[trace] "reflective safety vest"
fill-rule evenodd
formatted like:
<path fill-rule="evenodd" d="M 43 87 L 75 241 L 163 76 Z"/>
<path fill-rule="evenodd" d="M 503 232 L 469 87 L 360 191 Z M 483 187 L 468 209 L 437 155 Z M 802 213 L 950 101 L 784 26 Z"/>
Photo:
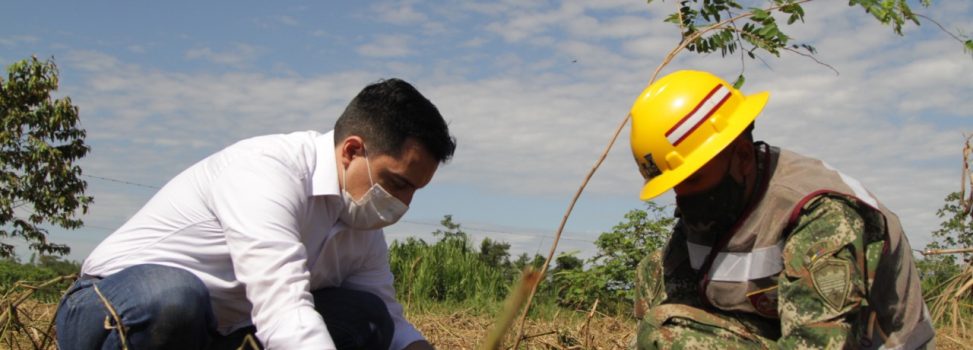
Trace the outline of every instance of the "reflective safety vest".
<path fill-rule="evenodd" d="M 885 232 L 871 232 L 865 236 L 878 237 L 875 242 L 864 242 L 863 248 L 873 247 L 882 251 L 877 263 L 868 259 L 859 259 L 858 271 L 867 271 L 865 300 L 859 319 L 863 322 L 875 322 L 868 328 L 872 332 L 858 345 L 868 348 L 916 348 L 932 339 L 934 332 L 921 294 L 920 281 L 912 257 L 912 252 L 897 216 L 883 205 L 856 180 L 834 169 L 824 162 L 767 146 L 758 155 L 765 174 L 755 193 L 762 196 L 725 237 L 722 242 L 704 242 L 700 235 L 687 235 L 687 247 L 691 268 L 703 271 L 699 286 L 701 298 L 713 307 L 728 311 L 752 313 L 769 318 L 779 318 L 777 310 L 777 281 L 789 260 L 784 251 L 785 243 L 805 204 L 824 193 L 840 195 L 879 212 L 885 224 L 865 226 L 883 228 Z M 716 253 L 712 251 L 711 244 L 720 247 Z M 794 275 L 798 271 L 786 271 Z"/>

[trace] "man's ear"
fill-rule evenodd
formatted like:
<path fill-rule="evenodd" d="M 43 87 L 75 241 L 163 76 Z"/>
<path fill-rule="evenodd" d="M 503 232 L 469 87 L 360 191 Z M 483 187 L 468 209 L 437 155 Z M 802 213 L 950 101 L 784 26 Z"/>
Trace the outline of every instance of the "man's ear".
<path fill-rule="evenodd" d="M 362 138 L 356 135 L 350 135 L 340 142 L 338 146 L 339 148 L 339 162 L 344 166 L 348 166 L 355 156 L 364 156 L 364 144 Z"/>

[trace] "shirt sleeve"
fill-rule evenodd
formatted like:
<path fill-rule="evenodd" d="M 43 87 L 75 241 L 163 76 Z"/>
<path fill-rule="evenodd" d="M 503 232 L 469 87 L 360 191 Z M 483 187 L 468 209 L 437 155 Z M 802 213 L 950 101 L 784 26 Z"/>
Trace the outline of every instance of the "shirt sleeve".
<path fill-rule="evenodd" d="M 846 343 L 857 346 L 857 337 L 854 325 L 859 323 L 859 313 L 865 294 L 863 274 L 856 260 L 863 248 L 861 244 L 865 229 L 865 222 L 857 204 L 843 197 L 825 195 L 811 200 L 803 209 L 795 227 L 791 232 L 784 249 L 784 259 L 785 269 L 779 280 L 779 309 L 782 335 L 777 344 L 782 348 L 802 348 L 835 349 L 844 348 Z"/>
<path fill-rule="evenodd" d="M 236 159 L 224 169 L 220 178 L 215 179 L 211 194 L 211 208 L 223 227 L 236 278 L 246 286 L 246 295 L 252 306 L 251 317 L 257 329 L 257 336 L 266 349 L 335 349 L 322 317 L 314 309 L 313 298 L 309 291 L 310 275 L 306 267 L 307 253 L 300 239 L 299 218 L 307 206 L 307 197 L 300 169 L 270 155 L 253 155 Z"/>
<path fill-rule="evenodd" d="M 704 307 L 699 297 L 698 287 L 699 273 L 692 268 L 688 250 L 686 234 L 680 222 L 674 228 L 672 236 L 666 246 L 662 263 L 666 297 L 664 304 L 682 304 L 700 308 Z"/>
<path fill-rule="evenodd" d="M 425 339 L 415 327 L 404 318 L 402 305 L 395 299 L 394 278 L 390 269 L 387 243 L 384 238 L 384 234 L 380 231 L 372 231 L 374 237 L 371 242 L 368 256 L 364 260 L 361 269 L 344 279 L 342 286 L 346 288 L 370 292 L 383 300 L 394 323 L 394 333 L 390 348 L 394 350 L 401 349 L 414 342 Z"/>

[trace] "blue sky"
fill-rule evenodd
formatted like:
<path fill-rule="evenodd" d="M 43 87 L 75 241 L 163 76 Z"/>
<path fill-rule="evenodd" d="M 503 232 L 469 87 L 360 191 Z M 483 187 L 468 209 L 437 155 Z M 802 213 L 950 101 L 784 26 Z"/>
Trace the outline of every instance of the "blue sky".
<path fill-rule="evenodd" d="M 90 190 L 95 199 L 82 230 L 51 232 L 54 240 L 72 245 L 71 259 L 82 260 L 99 241 L 130 217 L 161 185 L 184 168 L 235 141 L 249 136 L 312 129 L 328 131 L 348 100 L 364 86 L 380 78 L 399 77 L 411 82 L 442 110 L 460 144 L 454 160 L 440 169 L 431 185 L 419 193 L 404 220 L 386 230 L 392 240 L 412 235 L 428 238 L 444 214 L 451 214 L 477 238 L 487 237 L 512 242 L 514 252 L 546 253 L 567 203 L 665 54 L 678 43 L 678 30 L 661 20 L 675 9 L 674 2 L 606 1 L 508 1 L 486 2 L 441 1 L 279 2 L 3 2 L 0 6 L 0 64 L 33 56 L 54 57 L 61 70 L 61 96 L 70 96 L 79 107 L 92 151 L 82 162 Z M 748 78 L 743 92 L 771 91 L 770 103 L 757 121 L 756 138 L 824 160 L 861 181 L 901 217 L 914 248 L 924 247 L 939 221 L 935 214 L 946 194 L 958 189 L 963 133 L 973 133 L 973 57 L 931 23 L 907 27 L 901 38 L 859 9 L 840 2 L 818 0 L 805 5 L 807 20 L 786 30 L 798 41 L 817 46 L 819 58 L 840 73 L 789 52 L 755 61 L 684 53 L 664 70 L 707 69 L 732 80 L 743 69 Z M 569 221 L 560 250 L 592 254 L 598 233 L 610 230 L 628 210 L 643 206 L 636 197 L 642 181 L 629 154 L 627 128 L 586 191 Z M 918 10 L 955 32 L 973 33 L 973 2 L 952 0 Z M 145 186 L 107 181 L 111 178 Z M 671 204 L 671 194 L 658 201 Z"/>

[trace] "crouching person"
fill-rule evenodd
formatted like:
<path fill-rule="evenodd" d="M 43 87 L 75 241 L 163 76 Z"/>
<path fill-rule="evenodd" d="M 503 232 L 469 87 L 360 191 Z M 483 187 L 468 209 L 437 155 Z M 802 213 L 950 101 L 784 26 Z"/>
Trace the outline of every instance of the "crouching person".
<path fill-rule="evenodd" d="M 406 81 L 390 79 L 367 86 L 353 99 L 328 133 L 309 131 L 257 137 L 238 142 L 188 168 L 165 185 L 138 213 L 101 243 L 82 264 L 82 275 L 61 301 L 55 320 L 60 349 L 235 349 L 247 344 L 268 349 L 427 349 L 433 348 L 405 318 L 395 296 L 383 227 L 393 224 L 405 213 L 415 191 L 429 184 L 439 164 L 451 158 L 456 144 L 437 108 Z"/>
<path fill-rule="evenodd" d="M 818 160 L 752 140 L 752 123 L 768 100 L 767 92 L 746 96 L 715 75 L 694 71 L 676 71 L 647 87 L 632 108 L 631 144 L 634 156 L 646 181 L 639 197 L 646 201 L 674 188 L 678 221 L 663 253 L 652 254 L 639 265 L 636 284 L 637 342 L 639 349 L 732 349 L 746 348 L 855 349 L 903 349 L 932 348 L 934 333 L 922 295 L 911 249 L 897 217 L 857 181 Z"/>

